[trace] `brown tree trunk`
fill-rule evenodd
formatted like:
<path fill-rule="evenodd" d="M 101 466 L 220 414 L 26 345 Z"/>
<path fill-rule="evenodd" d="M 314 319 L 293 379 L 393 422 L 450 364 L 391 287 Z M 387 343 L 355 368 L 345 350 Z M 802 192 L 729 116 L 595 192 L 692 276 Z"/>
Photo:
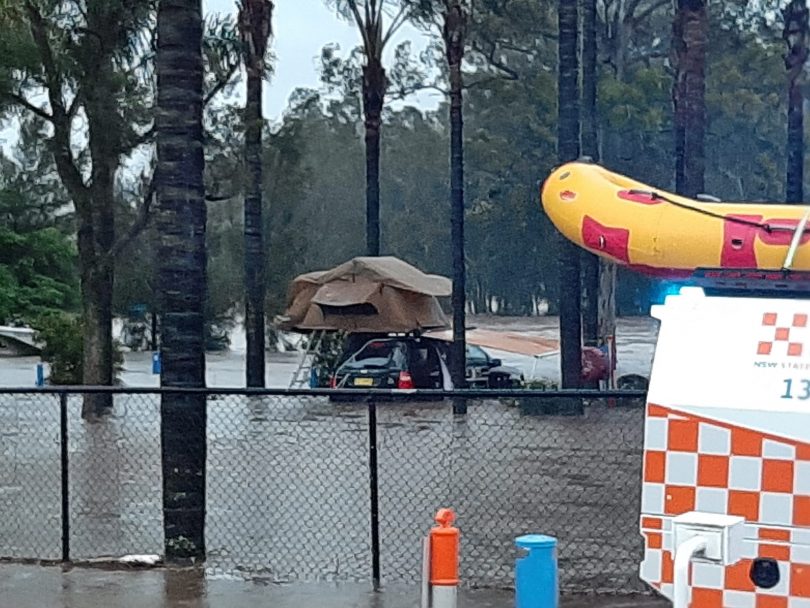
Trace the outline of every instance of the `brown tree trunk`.
<path fill-rule="evenodd" d="M 693 197 L 704 191 L 705 155 L 705 129 L 706 121 L 705 98 L 705 71 L 708 30 L 708 18 L 705 0 L 678 0 L 673 29 L 673 60 L 676 70 L 676 75 L 673 92 L 675 133 L 676 179 L 676 191 L 685 196 Z"/>
<path fill-rule="evenodd" d="M 104 94 L 115 89 L 112 57 L 102 55 L 99 60 L 95 86 L 87 90 L 85 108 L 88 125 L 88 145 L 92 161 L 92 171 L 88 217 L 89 233 L 86 240 L 92 242 L 91 249 L 84 243 L 81 267 L 84 333 L 83 352 L 83 384 L 92 386 L 111 385 L 114 379 L 112 328 L 112 304 L 114 285 L 114 262 L 110 256 L 115 242 L 115 182 L 117 165 L 118 135 L 110 127 L 118 123 L 114 108 Z M 97 394 L 84 396 L 83 417 L 101 416 L 112 407 L 112 395 Z"/>
<path fill-rule="evenodd" d="M 386 78 L 385 71 L 379 59 L 372 57 L 367 57 L 367 64 L 363 69 L 364 76 L 363 85 L 363 100 L 365 123 L 366 171 L 366 252 L 368 256 L 379 256 L 381 248 L 380 227 L 380 158 L 381 118 L 386 88 Z"/>
<path fill-rule="evenodd" d="M 577 43 L 578 33 L 578 17 L 577 0 L 559 0 L 558 9 L 559 30 L 558 51 L 559 56 L 558 77 L 558 156 L 561 163 L 576 160 L 579 155 L 580 126 L 579 122 L 578 63 Z M 559 249 L 560 303 L 561 375 L 563 388 L 577 388 L 581 386 L 582 353 L 581 344 L 581 301 L 580 278 L 580 254 L 578 248 L 558 234 Z"/>
<path fill-rule="evenodd" d="M 804 0 L 791 0 L 783 10 L 784 24 L 783 37 L 788 49 L 784 57 L 788 80 L 787 162 L 786 173 L 786 203 L 803 203 L 804 147 L 803 107 L 804 101 L 800 81 L 808 55 L 808 39 L 810 35 L 808 23 L 808 9 Z"/>
<path fill-rule="evenodd" d="M 90 386 L 110 386 L 114 380 L 112 337 L 112 311 L 113 273 L 111 269 L 96 271 L 92 268 L 89 272 L 83 270 L 81 283 L 82 289 L 83 335 L 83 384 Z M 108 394 L 86 394 L 83 401 L 82 418 L 95 418 L 108 412 L 112 406 L 112 397 Z"/>
<path fill-rule="evenodd" d="M 202 113 L 203 101 L 202 11 L 200 0 L 159 0 L 156 68 L 158 88 L 157 137 L 157 177 L 159 246 L 158 251 L 158 270 L 161 293 L 162 356 L 161 383 L 163 387 L 201 388 L 205 386 L 204 309 L 207 294 L 205 237 L 206 223 Z M 206 399 L 204 394 L 163 393 L 161 404 L 161 430 L 165 556 L 168 562 L 183 558 L 205 559 L 206 437 Z"/>

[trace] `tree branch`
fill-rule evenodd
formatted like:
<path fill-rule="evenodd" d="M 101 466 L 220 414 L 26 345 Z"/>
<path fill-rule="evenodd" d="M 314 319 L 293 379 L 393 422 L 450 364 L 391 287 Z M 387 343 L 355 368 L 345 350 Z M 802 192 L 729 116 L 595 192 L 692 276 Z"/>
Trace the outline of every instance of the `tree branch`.
<path fill-rule="evenodd" d="M 386 33 L 382 42 L 382 46 L 385 47 L 392 37 L 397 31 L 406 21 L 408 12 L 407 10 L 408 6 L 404 3 L 393 19 L 391 25 Z"/>
<path fill-rule="evenodd" d="M 365 0 L 364 5 L 366 20 L 367 23 L 375 23 L 376 19 L 376 13 L 375 15 L 376 7 L 376 0 Z"/>
<path fill-rule="evenodd" d="M 630 0 L 630 1 L 626 8 L 625 13 L 625 21 L 627 20 L 628 16 L 633 15 L 640 4 L 642 0 Z"/>
<path fill-rule="evenodd" d="M 225 76 L 225 78 L 218 81 L 205 97 L 203 101 L 203 106 L 207 106 L 231 81 L 239 66 L 236 62 L 229 67 L 229 69 Z"/>
<path fill-rule="evenodd" d="M 465 84 L 463 88 L 466 90 L 475 88 L 495 81 L 504 80 L 515 80 L 518 78 L 512 78 L 508 76 L 496 76 L 485 78 L 468 83 Z"/>
<path fill-rule="evenodd" d="M 23 107 L 23 108 L 52 123 L 54 117 L 44 110 L 36 106 L 31 103 L 21 95 L 19 94 L 8 92 L 0 92 L 0 98 L 4 98 Z"/>
<path fill-rule="evenodd" d="M 78 110 L 79 104 L 79 100 L 80 96 L 76 93 L 67 111 L 67 115 L 71 120 L 75 116 Z"/>
<path fill-rule="evenodd" d="M 356 0 L 348 0 L 348 4 L 354 16 L 357 25 L 363 39 L 364 45 L 367 51 L 371 49 L 371 42 L 365 29 L 365 23 L 357 7 Z M 366 3 L 365 8 L 368 14 L 368 6 Z"/>
<path fill-rule="evenodd" d="M 219 195 L 205 195 L 205 202 L 221 202 L 233 199 L 237 196 L 237 193 L 231 193 L 233 194 Z"/>
<path fill-rule="evenodd" d="M 659 0 L 646 8 L 637 15 L 630 18 L 626 18 L 626 22 L 632 26 L 630 27 L 635 27 L 658 9 L 670 4 L 672 0 Z"/>
<path fill-rule="evenodd" d="M 31 33 L 39 51 L 46 76 L 46 87 L 48 91 L 50 104 L 53 112 L 53 120 L 57 122 L 66 116 L 63 101 L 61 97 L 62 87 L 62 80 L 60 72 L 57 68 L 49 42 L 44 21 L 38 10 L 31 0 L 27 0 L 26 7 L 31 24 Z"/>
<path fill-rule="evenodd" d="M 155 173 L 153 172 L 146 189 L 143 201 L 140 207 L 140 212 L 128 231 L 113 244 L 111 248 L 99 263 L 103 266 L 113 263 L 122 252 L 139 236 L 148 225 L 151 218 L 151 208 L 156 192 L 156 186 Z"/>
<path fill-rule="evenodd" d="M 62 97 L 62 77 L 56 65 L 43 18 L 36 6 L 31 0 L 26 0 L 25 6 L 29 18 L 32 37 L 36 44 L 45 73 L 45 83 L 52 112 L 49 120 L 54 124 L 53 152 L 58 171 L 64 185 L 72 198 L 78 214 L 85 217 L 90 213 L 88 198 L 88 188 L 75 164 L 71 149 L 71 117 L 67 114 Z"/>
<path fill-rule="evenodd" d="M 422 84 L 424 85 L 417 85 L 410 87 L 401 87 L 394 93 L 387 93 L 386 96 L 391 101 L 398 101 L 406 99 L 409 96 L 417 92 L 424 90 L 435 90 L 445 95 L 449 94 L 450 92 L 436 85 Z"/>
<path fill-rule="evenodd" d="M 519 80 L 519 75 L 517 71 L 509 67 L 495 57 L 495 54 L 497 50 L 497 45 L 493 42 L 488 53 L 474 42 L 473 41 L 472 48 L 483 56 L 491 66 L 501 71 L 511 80 Z"/>

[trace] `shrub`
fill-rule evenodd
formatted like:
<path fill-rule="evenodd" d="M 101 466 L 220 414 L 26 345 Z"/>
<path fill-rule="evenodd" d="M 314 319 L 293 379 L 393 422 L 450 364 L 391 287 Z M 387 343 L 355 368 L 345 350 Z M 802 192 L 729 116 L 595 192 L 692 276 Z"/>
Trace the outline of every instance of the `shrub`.
<path fill-rule="evenodd" d="M 82 385 L 83 371 L 83 323 L 81 318 L 62 313 L 56 313 L 41 317 L 32 324 L 36 332 L 36 339 L 43 344 L 41 357 L 50 366 L 49 383 L 53 385 Z M 114 373 L 116 380 L 123 368 L 123 355 L 119 343 L 115 342 L 113 346 L 113 357 Z"/>

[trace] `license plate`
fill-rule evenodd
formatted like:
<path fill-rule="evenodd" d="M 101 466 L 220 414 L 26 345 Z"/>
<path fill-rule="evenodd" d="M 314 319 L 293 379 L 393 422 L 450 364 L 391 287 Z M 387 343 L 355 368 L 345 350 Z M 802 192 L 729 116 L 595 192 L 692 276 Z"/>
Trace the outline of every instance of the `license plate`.
<path fill-rule="evenodd" d="M 355 378 L 354 381 L 354 385 L 357 386 L 373 386 L 373 379 L 371 378 Z"/>

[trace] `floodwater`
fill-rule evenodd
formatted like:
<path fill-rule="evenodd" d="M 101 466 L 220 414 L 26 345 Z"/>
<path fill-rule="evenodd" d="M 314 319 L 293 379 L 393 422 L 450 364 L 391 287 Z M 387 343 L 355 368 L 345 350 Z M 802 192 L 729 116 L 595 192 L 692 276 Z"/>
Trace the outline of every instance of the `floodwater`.
<path fill-rule="evenodd" d="M 534 415 L 529 404 L 475 400 L 464 418 L 453 416 L 450 403 L 380 403 L 377 408 L 380 556 L 384 584 L 414 583 L 420 576 L 421 542 L 438 507 L 455 508 L 462 537 L 461 571 L 465 585 L 499 587 L 511 585 L 517 552 L 513 538 L 526 533 L 548 533 L 558 538 L 561 585 L 567 591 L 625 592 L 642 589 L 637 574 L 642 544 L 638 533 L 643 413 L 639 403 L 589 404 L 582 416 Z M 372 573 L 368 413 L 365 405 L 334 403 L 323 397 L 273 397 L 213 396 L 208 399 L 207 521 L 208 574 L 219 579 L 250 580 L 257 584 L 312 583 L 368 583 Z M 71 559 L 78 560 L 163 552 L 162 534 L 159 399 L 156 395 L 117 395 L 113 415 L 98 424 L 80 419 L 81 398 L 70 398 L 68 431 Z M 0 557 L 57 559 L 61 556 L 60 446 L 58 401 L 54 396 L 31 394 L 0 398 Z M 626 372 L 648 372 L 655 327 L 650 320 L 623 320 L 619 333 L 619 357 Z M 240 353 L 209 356 L 210 386 L 239 386 L 243 377 Z M 124 380 L 130 386 L 157 386 L 157 379 L 149 374 L 149 353 L 128 355 Z M 553 319 L 506 320 L 489 326 L 548 335 L 556 330 Z M 285 386 L 297 363 L 296 354 L 279 354 L 269 360 L 274 385 Z M 0 360 L 0 382 L 26 386 L 28 360 Z"/>
<path fill-rule="evenodd" d="M 648 317 L 619 318 L 617 332 L 617 375 L 638 374 L 648 377 L 657 333 L 658 321 Z M 224 353 L 208 353 L 207 358 L 207 384 L 211 387 L 244 387 L 244 341 L 238 331 L 234 336 L 232 349 Z M 520 333 L 558 339 L 558 319 L 554 317 L 470 317 L 468 323 L 471 327 Z M 492 355 L 503 359 L 505 364 L 521 369 L 526 377 L 559 381 L 560 360 L 558 355 L 539 359 L 487 349 Z M 159 377 L 152 374 L 151 352 L 125 353 L 124 369 L 120 379 L 124 386 L 159 387 Z M 38 359 L 34 357 L 0 358 L 0 387 L 34 386 Z M 297 352 L 268 354 L 267 369 L 267 386 L 275 388 L 288 387 L 301 357 Z"/>
<path fill-rule="evenodd" d="M 513 538 L 524 533 L 547 533 L 558 537 L 562 586 L 568 591 L 636 589 L 641 540 L 637 530 L 640 489 L 643 410 L 638 404 L 613 407 L 598 404 L 585 408 L 584 416 L 533 416 L 513 403 L 475 401 L 464 418 L 454 417 L 449 403 L 379 403 L 377 427 L 381 564 L 383 582 L 412 582 L 420 578 L 420 543 L 438 507 L 454 507 L 462 534 L 462 571 L 465 582 L 478 586 L 510 586 L 517 553 Z M 279 584 L 297 582 L 366 582 L 372 577 L 367 406 L 331 403 L 327 398 L 222 397 L 208 400 L 207 565 L 212 574 Z M 152 395 L 117 396 L 114 415 L 100 424 L 80 420 L 80 397 L 69 402 L 69 466 L 71 557 L 76 560 L 162 552 L 161 485 L 158 398 Z M 0 399 L 0 513 L 0 557 L 57 559 L 60 555 L 59 411 L 54 397 L 34 394 Z"/>
<path fill-rule="evenodd" d="M 43 568 L 13 565 L 0 567 L 0 584 L 3 589 L 3 605 L 19 608 L 159 608 L 255 608 L 259 606 L 271 606 L 275 608 L 413 608 L 419 602 L 419 589 L 411 586 L 386 588 L 380 594 L 370 591 L 368 585 L 321 585 L 269 586 L 247 582 L 222 581 L 192 569 L 125 572 L 113 572 L 91 569 L 77 569 Z M 670 604 L 650 597 L 568 597 L 562 599 L 561 608 L 662 608 Z M 514 594 L 506 590 L 464 590 L 460 592 L 459 605 L 465 608 L 513 608 Z"/>

